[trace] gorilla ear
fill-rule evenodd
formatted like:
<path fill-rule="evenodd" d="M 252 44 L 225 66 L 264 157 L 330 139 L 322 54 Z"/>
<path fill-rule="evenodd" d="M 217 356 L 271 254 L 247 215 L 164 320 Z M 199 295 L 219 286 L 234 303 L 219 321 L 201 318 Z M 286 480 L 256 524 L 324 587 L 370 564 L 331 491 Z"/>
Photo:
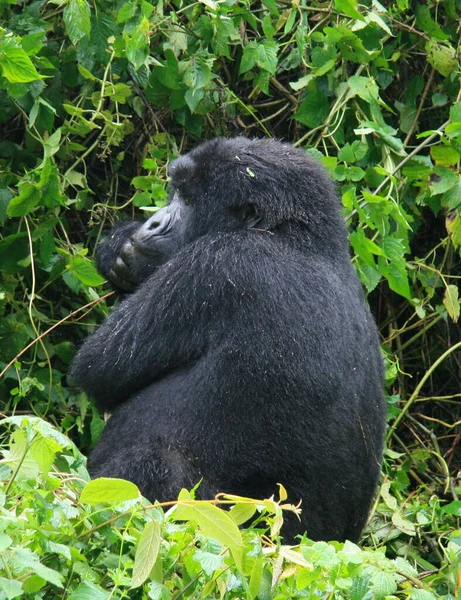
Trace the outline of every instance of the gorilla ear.
<path fill-rule="evenodd" d="M 243 226 L 247 228 L 252 228 L 256 226 L 262 219 L 262 215 L 260 215 L 258 210 L 255 205 L 251 204 L 245 206 L 237 208 L 237 213 L 242 222 Z"/>

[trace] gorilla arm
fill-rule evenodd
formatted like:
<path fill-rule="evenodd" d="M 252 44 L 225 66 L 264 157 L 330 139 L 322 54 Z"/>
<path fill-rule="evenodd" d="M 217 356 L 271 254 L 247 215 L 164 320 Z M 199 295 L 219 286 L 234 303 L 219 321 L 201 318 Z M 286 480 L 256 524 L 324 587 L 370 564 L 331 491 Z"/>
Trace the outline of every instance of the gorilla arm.
<path fill-rule="evenodd" d="M 233 287 L 222 280 L 223 269 L 219 264 L 229 252 L 220 252 L 216 238 L 211 242 L 206 236 L 186 246 L 138 287 L 134 293 L 127 296 L 94 333 L 86 339 L 75 358 L 70 373 L 82 389 L 95 398 L 98 407 L 110 411 L 138 391 L 158 379 L 192 363 L 205 353 L 209 344 L 209 331 L 215 333 L 224 325 L 219 317 L 225 301 L 227 311 L 234 303 L 232 296 Z"/>

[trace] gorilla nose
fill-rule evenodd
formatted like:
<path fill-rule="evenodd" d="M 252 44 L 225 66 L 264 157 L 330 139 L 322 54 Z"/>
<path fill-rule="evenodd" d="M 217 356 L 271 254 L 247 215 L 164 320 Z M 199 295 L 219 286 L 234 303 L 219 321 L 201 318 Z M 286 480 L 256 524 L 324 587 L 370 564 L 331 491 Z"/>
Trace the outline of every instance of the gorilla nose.
<path fill-rule="evenodd" d="M 161 209 L 156 213 L 145 223 L 143 227 L 152 235 L 156 235 L 161 233 L 165 231 L 170 223 L 171 219 L 171 214 L 164 209 Z"/>

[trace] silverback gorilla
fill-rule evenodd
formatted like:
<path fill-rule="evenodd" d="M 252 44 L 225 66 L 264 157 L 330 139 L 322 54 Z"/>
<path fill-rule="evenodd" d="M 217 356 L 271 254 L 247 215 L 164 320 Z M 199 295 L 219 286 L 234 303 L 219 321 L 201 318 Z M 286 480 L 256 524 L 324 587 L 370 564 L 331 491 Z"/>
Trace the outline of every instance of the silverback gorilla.
<path fill-rule="evenodd" d="M 301 150 L 277 141 L 241 138 L 209 140 L 173 162 L 169 169 L 171 184 L 168 205 L 144 223 L 130 222 L 117 227 L 100 247 L 97 258 L 99 271 L 127 295 L 97 330 L 83 343 L 70 372 L 78 384 L 95 399 L 99 408 L 113 413 L 89 462 L 91 476 L 121 477 L 135 482 L 149 500 L 173 500 L 183 486 L 189 489 L 202 480 L 197 497 L 212 498 L 218 491 L 264 499 L 276 493 L 278 481 L 285 486 L 292 502 L 302 501 L 301 523 L 290 514 L 282 532 L 287 541 L 306 530 L 312 540 L 359 540 L 377 485 L 382 454 L 385 411 L 382 389 L 382 366 L 377 331 L 350 260 L 346 231 L 332 183 L 319 164 Z"/>

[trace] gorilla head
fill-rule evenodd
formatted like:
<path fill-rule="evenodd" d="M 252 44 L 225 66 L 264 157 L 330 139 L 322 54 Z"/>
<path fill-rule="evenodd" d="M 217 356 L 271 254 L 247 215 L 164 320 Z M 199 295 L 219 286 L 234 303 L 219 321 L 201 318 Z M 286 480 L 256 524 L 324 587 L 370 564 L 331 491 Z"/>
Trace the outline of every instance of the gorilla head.
<path fill-rule="evenodd" d="M 325 245 L 325 238 L 331 237 L 324 252 L 344 251 L 345 243 L 344 227 L 338 225 L 340 214 L 331 181 L 316 162 L 308 157 L 305 152 L 272 140 L 252 140 L 243 138 L 225 139 L 218 138 L 203 144 L 188 154 L 174 161 L 169 167 L 170 189 L 168 205 L 158 211 L 131 235 L 126 237 L 117 259 L 106 274 L 115 286 L 130 292 L 181 247 L 203 235 L 247 229 L 287 234 L 294 238 L 302 226 L 302 244 Z M 99 259 L 100 270 L 105 271 L 107 261 Z"/>
<path fill-rule="evenodd" d="M 285 485 L 292 501 L 303 500 L 302 524 L 288 520 L 283 533 L 289 537 L 306 530 L 312 539 L 359 539 L 379 477 L 385 413 L 382 389 L 382 366 L 376 328 L 366 306 L 361 288 L 350 262 L 347 240 L 340 207 L 331 182 L 319 164 L 300 150 L 275 140 L 213 139 L 173 162 L 169 168 L 170 184 L 169 203 L 146 222 L 125 223 L 114 230 L 98 250 L 98 268 L 118 288 L 128 293 L 94 334 L 87 339 L 74 360 L 72 375 L 103 409 L 114 411 L 88 464 L 93 475 L 123 477 L 134 481 L 151 501 L 173 499 L 182 487 L 192 488 L 202 478 L 199 495 L 206 498 L 224 492 L 256 497 L 272 496 L 279 482 Z"/>

